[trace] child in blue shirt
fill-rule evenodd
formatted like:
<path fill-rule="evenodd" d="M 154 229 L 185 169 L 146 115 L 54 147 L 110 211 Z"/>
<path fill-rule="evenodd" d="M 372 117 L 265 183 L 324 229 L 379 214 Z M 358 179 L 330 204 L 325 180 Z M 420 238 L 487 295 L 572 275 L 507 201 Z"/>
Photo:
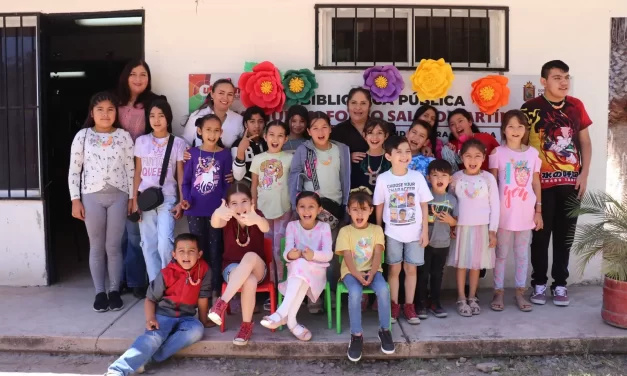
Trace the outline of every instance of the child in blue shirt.
<path fill-rule="evenodd" d="M 421 152 L 421 150 L 429 138 L 430 134 L 432 131 L 430 124 L 423 120 L 419 119 L 415 119 L 412 123 L 407 133 L 407 139 L 409 143 L 412 155 L 412 159 L 408 167 L 408 169 L 420 172 L 427 181 L 427 170 L 430 162 L 436 158 L 424 156 Z"/>

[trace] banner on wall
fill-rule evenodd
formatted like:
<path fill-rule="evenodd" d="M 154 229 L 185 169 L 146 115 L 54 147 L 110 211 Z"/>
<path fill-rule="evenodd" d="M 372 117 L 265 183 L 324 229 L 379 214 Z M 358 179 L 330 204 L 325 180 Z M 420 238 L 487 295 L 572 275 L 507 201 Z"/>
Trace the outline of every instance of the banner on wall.
<path fill-rule="evenodd" d="M 408 83 L 411 71 L 401 71 L 407 86 L 396 101 L 387 103 L 374 103 L 370 115 L 380 117 L 395 124 L 399 135 L 404 135 L 413 118 L 415 112 L 420 105 L 427 104 L 435 106 L 438 110 L 439 123 L 438 136 L 444 140 L 448 139 L 447 113 L 457 108 L 464 108 L 472 114 L 475 123 L 481 131 L 489 133 L 500 141 L 500 125 L 503 114 L 510 109 L 519 109 L 524 102 L 543 93 L 544 89 L 540 83 L 540 77 L 529 75 L 505 75 L 509 80 L 510 97 L 508 105 L 492 115 L 481 113 L 470 98 L 472 82 L 488 74 L 474 73 L 458 73 L 447 96 L 436 101 L 420 102 Z M 310 102 L 304 105 L 311 111 L 322 111 L 328 114 L 333 125 L 348 119 L 347 102 L 347 94 L 350 89 L 364 85 L 362 73 L 356 72 L 323 72 L 318 71 L 315 76 L 319 86 Z M 210 90 L 212 82 L 224 78 L 230 79 L 236 86 L 241 73 L 217 74 L 189 74 L 189 109 L 190 113 L 197 109 L 204 101 Z M 237 89 L 235 99 L 232 109 L 237 112 L 245 110 L 239 99 L 239 92 Z M 273 114 L 272 119 L 286 121 L 286 111 Z"/>

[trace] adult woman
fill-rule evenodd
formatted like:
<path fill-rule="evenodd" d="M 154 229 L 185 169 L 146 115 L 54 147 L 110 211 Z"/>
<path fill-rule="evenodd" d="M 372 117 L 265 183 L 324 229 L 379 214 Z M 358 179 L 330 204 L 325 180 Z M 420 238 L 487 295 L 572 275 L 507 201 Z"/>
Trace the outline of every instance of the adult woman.
<path fill-rule="evenodd" d="M 141 59 L 136 59 L 129 62 L 121 73 L 117 90 L 118 96 L 118 115 L 121 127 L 132 135 L 131 136 L 134 143 L 139 136 L 146 134 L 146 110 L 151 102 L 159 97 L 166 98 L 153 93 L 151 89 L 151 76 L 150 69 L 147 63 Z M 127 219 L 122 242 L 122 249 L 124 256 L 124 272 L 123 276 L 128 288 L 132 289 L 134 296 L 140 299 L 145 296 L 147 286 L 145 262 L 140 244 L 141 240 L 139 224 Z"/>
<path fill-rule="evenodd" d="M 351 153 L 351 163 L 359 163 L 365 157 L 369 147 L 363 132 L 366 123 L 369 118 L 372 105 L 372 100 L 370 91 L 364 88 L 358 87 L 350 90 L 348 94 L 347 108 L 349 115 L 349 119 L 336 125 L 333 129 L 331 135 L 331 139 L 335 141 L 340 142 L 348 146 Z M 388 123 L 390 134 L 395 134 L 396 130 L 394 124 Z"/>
<path fill-rule="evenodd" d="M 203 142 L 197 136 L 196 120 L 208 114 L 214 114 L 218 116 L 222 122 L 222 127 L 223 133 L 221 137 L 222 145 L 226 148 L 231 148 L 233 144 L 238 138 L 242 137 L 244 132 L 242 116 L 230 109 L 234 100 L 235 92 L 235 88 L 232 82 L 228 79 L 220 79 L 213 83 L 209 94 L 201 107 L 190 115 L 183 132 L 182 138 L 191 146 L 200 146 Z"/>
<path fill-rule="evenodd" d="M 419 107 L 414 116 L 413 121 L 415 121 L 419 119 L 427 122 L 431 127 L 431 131 L 430 136 L 425 145 L 422 149 L 422 153 L 427 156 L 434 156 L 437 158 L 441 158 L 441 151 L 443 144 L 441 140 L 440 141 L 437 134 L 438 122 L 438 111 L 434 106 L 428 105 L 424 105 Z"/>
<path fill-rule="evenodd" d="M 133 142 L 129 133 L 121 128 L 117 116 L 116 105 L 117 101 L 110 93 L 100 92 L 91 98 L 87 117 L 84 128 L 76 134 L 71 147 L 71 158 L 68 181 L 72 203 L 72 216 L 85 222 L 90 244 L 89 265 L 96 293 L 93 309 L 98 312 L 104 312 L 108 310 L 121 310 L 124 306 L 119 294 L 119 287 L 123 269 L 123 262 L 121 244 L 126 218 L 130 212 L 132 203 L 134 166 L 133 161 Z M 109 282 L 108 297 L 106 291 L 105 282 L 107 270 Z"/>

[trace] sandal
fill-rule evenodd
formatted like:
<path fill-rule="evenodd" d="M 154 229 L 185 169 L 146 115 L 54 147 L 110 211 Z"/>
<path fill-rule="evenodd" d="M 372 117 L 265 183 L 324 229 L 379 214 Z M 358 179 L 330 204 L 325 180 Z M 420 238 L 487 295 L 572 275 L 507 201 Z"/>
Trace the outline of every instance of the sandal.
<path fill-rule="evenodd" d="M 504 309 L 504 302 L 503 298 L 504 294 L 504 290 L 502 289 L 495 289 L 493 299 L 491 303 L 490 308 L 495 311 L 503 311 Z"/>
<path fill-rule="evenodd" d="M 522 287 L 524 288 L 517 288 L 516 291 L 515 299 L 518 307 L 521 311 L 525 312 L 529 312 L 533 310 L 533 308 L 529 301 L 526 300 L 524 296 L 525 292 L 526 292 L 526 288 Z"/>
<path fill-rule="evenodd" d="M 478 303 L 478 299 L 475 297 L 473 298 L 469 298 L 468 300 L 468 304 L 470 308 L 472 315 L 478 315 L 481 313 L 481 309 Z"/>
<path fill-rule="evenodd" d="M 472 312 L 470 307 L 465 300 L 460 300 L 456 302 L 457 306 L 457 311 L 461 316 L 466 317 L 470 317 L 472 316 Z"/>
<path fill-rule="evenodd" d="M 274 312 L 280 317 L 280 321 L 275 321 L 270 317 L 273 315 L 265 316 L 264 316 L 260 323 L 260 324 L 266 328 L 273 330 L 278 328 L 279 327 L 287 324 L 287 318 L 282 317 L 278 312 Z"/>
<path fill-rule="evenodd" d="M 298 339 L 302 341 L 310 341 L 312 337 L 312 333 L 306 328 L 303 325 L 299 324 L 292 328 L 289 329 L 292 334 Z M 302 329 L 302 332 L 297 335 L 294 330 L 299 327 Z"/>

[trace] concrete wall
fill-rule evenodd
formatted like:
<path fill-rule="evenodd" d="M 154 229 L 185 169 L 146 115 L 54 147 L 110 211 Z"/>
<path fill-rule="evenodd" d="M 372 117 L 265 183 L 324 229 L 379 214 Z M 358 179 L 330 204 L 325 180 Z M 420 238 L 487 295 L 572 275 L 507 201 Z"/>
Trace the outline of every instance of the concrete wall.
<path fill-rule="evenodd" d="M 230 72 L 241 70 L 245 61 L 272 60 L 280 69 L 314 67 L 314 4 L 334 3 L 351 4 L 381 4 L 381 0 L 233 0 L 226 2 L 210 0 L 112 0 L 105 2 L 75 2 L 68 0 L 27 0 L 18 2 L 4 2 L 2 12 L 85 12 L 145 9 L 145 54 L 153 73 L 153 86 L 155 90 L 168 96 L 175 112 L 175 123 L 180 123 L 187 108 L 187 82 L 189 73 Z M 608 97 L 608 75 L 610 44 L 610 18 L 627 16 L 627 2 L 623 0 L 608 0 L 593 2 L 585 0 L 495 0 L 479 2 L 475 0 L 448 0 L 447 5 L 495 5 L 510 6 L 510 74 L 539 74 L 541 65 L 551 59 L 561 59 L 569 64 L 576 83 L 573 95 L 583 100 L 594 123 L 591 133 L 593 144 L 593 157 L 588 189 L 604 190 L 606 185 Z M 573 257 L 571 282 L 600 277 L 599 262 L 594 262 L 582 277 L 576 271 Z M 441 4 L 437 0 L 394 0 L 389 4 Z M 21 253 L 22 247 L 12 252 Z"/>
<path fill-rule="evenodd" d="M 0 205 L 0 285 L 27 286 L 45 285 L 47 281 L 45 244 L 45 238 L 43 206 L 43 201 L 1 200 Z"/>

